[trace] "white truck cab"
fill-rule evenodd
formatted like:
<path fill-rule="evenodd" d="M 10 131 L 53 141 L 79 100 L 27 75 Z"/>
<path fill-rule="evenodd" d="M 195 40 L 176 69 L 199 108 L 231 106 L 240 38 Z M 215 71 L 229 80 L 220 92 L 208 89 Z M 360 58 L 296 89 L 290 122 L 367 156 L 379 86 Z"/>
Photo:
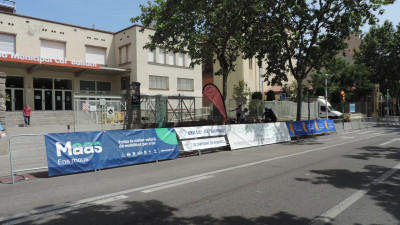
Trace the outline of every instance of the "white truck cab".
<path fill-rule="evenodd" d="M 344 115 L 340 112 L 334 109 L 329 102 L 324 99 L 319 98 L 318 100 L 318 104 L 319 118 L 326 118 L 326 110 L 328 110 L 328 118 L 331 119 L 336 119 L 344 117 L 342 116 Z"/>

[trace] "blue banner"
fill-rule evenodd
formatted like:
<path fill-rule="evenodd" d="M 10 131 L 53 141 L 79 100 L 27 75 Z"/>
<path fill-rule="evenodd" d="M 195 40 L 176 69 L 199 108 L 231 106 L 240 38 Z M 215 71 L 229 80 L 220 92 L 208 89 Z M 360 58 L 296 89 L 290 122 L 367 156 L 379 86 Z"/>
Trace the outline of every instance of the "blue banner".
<path fill-rule="evenodd" d="M 45 134 L 45 140 L 48 164 L 49 176 L 73 173 L 122 166 L 175 158 L 179 157 L 179 149 L 175 131 L 174 129 L 160 128 L 155 129 L 135 130 L 123 130 L 96 132 L 55 133 Z"/>
<path fill-rule="evenodd" d="M 332 120 L 312 120 L 308 121 L 304 121 L 286 122 L 286 124 L 288 128 L 290 136 L 306 135 L 325 132 L 336 131 L 335 128 L 334 124 Z"/>

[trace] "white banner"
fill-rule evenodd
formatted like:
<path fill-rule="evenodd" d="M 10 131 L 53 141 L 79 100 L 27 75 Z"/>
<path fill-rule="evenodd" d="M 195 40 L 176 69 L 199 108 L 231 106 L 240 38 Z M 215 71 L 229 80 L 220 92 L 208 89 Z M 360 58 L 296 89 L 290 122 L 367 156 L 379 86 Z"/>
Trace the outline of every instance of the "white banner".
<path fill-rule="evenodd" d="M 188 139 L 206 137 L 224 136 L 226 134 L 227 126 L 223 125 L 220 125 L 216 126 L 211 126 L 191 127 L 185 127 L 175 128 L 175 130 L 178 135 L 179 139 L 183 140 L 184 139 Z"/>
<path fill-rule="evenodd" d="M 182 144 L 185 151 L 201 150 L 204 149 L 215 148 L 225 146 L 227 146 L 227 144 L 224 137 L 219 137 L 215 138 L 211 138 L 199 139 L 184 141 L 182 141 Z"/>
<path fill-rule="evenodd" d="M 237 149 L 250 147 L 263 145 L 276 143 L 289 141 L 291 140 L 287 126 L 283 121 L 278 123 L 274 123 L 252 124 L 244 124 L 232 125 L 228 126 L 227 131 L 227 135 L 230 145 L 231 149 Z"/>

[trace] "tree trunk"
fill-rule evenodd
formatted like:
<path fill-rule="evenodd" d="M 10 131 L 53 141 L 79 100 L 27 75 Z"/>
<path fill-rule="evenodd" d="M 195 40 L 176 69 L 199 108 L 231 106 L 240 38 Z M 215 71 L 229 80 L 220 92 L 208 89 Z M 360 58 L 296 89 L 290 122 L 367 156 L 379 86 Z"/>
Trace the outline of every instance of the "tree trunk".
<path fill-rule="evenodd" d="M 296 121 L 301 121 L 302 104 L 302 93 L 303 79 L 297 79 L 298 86 L 297 91 L 297 108 Z"/>
<path fill-rule="evenodd" d="M 227 79 L 228 75 L 227 74 L 223 74 L 223 94 L 222 98 L 223 96 L 223 103 L 224 101 L 226 107 L 227 103 L 227 101 L 226 103 L 227 99 Z"/>

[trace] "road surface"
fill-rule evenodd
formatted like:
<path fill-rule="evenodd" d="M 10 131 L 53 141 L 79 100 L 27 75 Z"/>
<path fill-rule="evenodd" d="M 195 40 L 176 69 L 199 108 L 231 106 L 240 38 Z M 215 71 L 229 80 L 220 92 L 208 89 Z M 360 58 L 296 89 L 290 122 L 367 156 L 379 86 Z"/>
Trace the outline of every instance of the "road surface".
<path fill-rule="evenodd" d="M 49 178 L 42 174 L 36 174 L 36 178 L 17 182 L 16 184 L 0 184 L 0 224 L 154 224 L 333 224 L 386 224 L 400 224 L 400 128 L 382 127 L 350 133 L 315 136 L 285 143 L 231 151 L 223 151 L 159 162 Z"/>

